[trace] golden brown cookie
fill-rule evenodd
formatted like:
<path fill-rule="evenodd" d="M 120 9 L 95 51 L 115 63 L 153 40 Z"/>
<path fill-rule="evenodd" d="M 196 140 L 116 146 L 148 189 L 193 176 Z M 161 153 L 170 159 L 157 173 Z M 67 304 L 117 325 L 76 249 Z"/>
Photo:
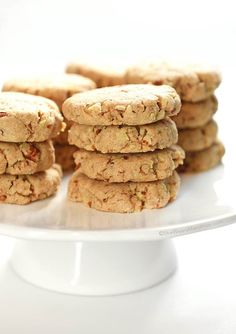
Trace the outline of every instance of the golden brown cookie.
<path fill-rule="evenodd" d="M 181 130 L 179 132 L 178 146 L 179 145 L 186 151 L 198 151 L 209 147 L 216 141 L 218 128 L 216 122 L 212 120 L 205 125 L 201 127 L 193 129 L 189 129 Z"/>
<path fill-rule="evenodd" d="M 81 202 L 90 207 L 101 211 L 125 213 L 139 211 L 146 209 L 154 209 L 164 207 L 171 201 L 175 199 L 179 189 L 180 183 L 180 179 L 177 173 L 175 171 L 170 177 L 163 180 L 148 182 L 134 183 L 136 182 L 118 183 L 112 183 L 101 181 L 91 179 L 77 171 L 76 170 L 71 179 L 69 185 L 68 196 L 71 201 Z"/>
<path fill-rule="evenodd" d="M 177 126 L 178 130 L 179 129 L 195 128 L 203 126 L 209 122 L 212 118 L 217 109 L 218 105 L 217 100 L 214 96 L 212 96 L 206 100 L 200 102 L 194 103 L 186 102 L 182 103 L 182 106 L 180 111 L 178 115 L 177 115 L 172 118 L 175 122 Z"/>
<path fill-rule="evenodd" d="M 9 142 L 41 142 L 53 138 L 58 135 L 58 134 L 64 126 L 63 119 L 56 104 L 52 101 L 46 98 L 22 93 L 6 92 L 2 92 L 0 95 L 0 141 Z"/>
<path fill-rule="evenodd" d="M 4 203 L 17 204 L 21 205 L 31 203 L 31 202 L 47 198 L 51 196 L 58 190 L 61 180 L 61 176 L 62 176 L 60 167 L 58 165 L 54 165 L 54 166 L 47 170 L 43 172 L 38 173 L 31 175 L 16 175 L 4 174 L 0 175 L 0 202 Z"/>
<path fill-rule="evenodd" d="M 82 76 L 78 75 L 68 74 L 61 74 L 59 75 L 54 75 L 42 77 L 21 78 L 9 80 L 4 83 L 3 87 L 3 91 L 8 91 L 28 93 L 29 94 L 42 96 L 50 99 L 54 101 L 59 107 L 61 110 L 62 103 L 69 97 L 76 93 L 83 92 L 92 89 L 96 88 L 96 84 L 91 80 Z"/>
<path fill-rule="evenodd" d="M 221 81 L 221 77 L 218 71 L 209 67 L 205 67 L 201 65 L 174 65 L 162 62 L 156 63 L 143 64 L 131 67 L 127 70 L 126 75 L 127 83 L 134 84 L 150 83 L 156 85 L 169 85 L 175 89 L 183 101 L 196 102 L 204 100 L 211 96 L 215 90 L 219 85 Z"/>
<path fill-rule="evenodd" d="M 218 142 L 217 142 L 213 144 L 213 145 L 206 149 L 200 151 L 192 152 L 186 152 L 186 158 L 183 166 L 181 166 L 177 169 L 181 172 L 189 173 L 192 172 L 200 172 L 208 170 L 214 167 L 219 164 L 225 152 L 225 149 L 222 143 Z"/>
<path fill-rule="evenodd" d="M 54 148 L 51 141 L 47 141 L 39 143 L 10 143 L 0 142 L 0 174 L 8 173 L 13 175 L 32 174 L 45 170 L 49 168 L 54 164 L 55 160 L 55 155 Z"/>
<path fill-rule="evenodd" d="M 62 108 L 64 116 L 68 119 L 81 124 L 90 125 L 141 125 L 155 122 L 168 116 L 176 115 L 179 111 L 181 106 L 181 102 L 179 97 L 176 93 L 174 89 L 168 86 L 140 85 L 125 85 L 121 86 L 118 86 L 102 88 L 75 95 L 65 101 Z"/>
<path fill-rule="evenodd" d="M 99 65 L 91 65 L 81 62 L 77 61 L 69 64 L 68 65 L 66 69 L 67 74 L 68 73 L 73 73 L 82 75 L 91 79 L 95 82 L 98 88 L 103 87 L 119 85 L 125 84 L 125 70 L 116 68 L 116 69 L 111 68 L 111 67 Z"/>
<path fill-rule="evenodd" d="M 153 152 L 143 153 L 117 154 L 104 154 L 95 152 L 91 152 L 83 150 L 78 150 L 74 155 L 75 161 L 78 171 L 92 179 L 95 179 L 110 182 L 141 182 L 154 181 L 164 179 L 172 175 L 173 171 L 180 165 L 184 163 L 183 162 L 185 155 L 184 151 L 178 145 L 174 145 L 169 148 L 161 150 L 157 150 Z"/>
<path fill-rule="evenodd" d="M 66 144 L 68 145 L 55 145 L 55 149 L 56 163 L 58 163 L 61 167 L 63 171 L 75 170 L 75 165 L 73 155 L 78 149 L 77 147 L 70 145 Z"/>
<path fill-rule="evenodd" d="M 170 119 L 168 118 L 151 124 L 136 126 L 93 126 L 73 124 L 70 130 L 68 139 L 70 144 L 75 145 L 80 148 L 90 151 L 98 151 L 104 153 L 129 153 L 153 151 L 157 149 L 162 149 L 168 147 L 177 142 L 178 138 L 178 132 L 175 123 Z"/>

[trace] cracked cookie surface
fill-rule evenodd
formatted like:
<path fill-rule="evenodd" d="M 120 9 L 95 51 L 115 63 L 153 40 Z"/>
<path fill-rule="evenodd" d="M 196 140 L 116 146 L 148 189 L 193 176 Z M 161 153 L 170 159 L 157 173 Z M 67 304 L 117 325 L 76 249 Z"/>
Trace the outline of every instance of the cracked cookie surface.
<path fill-rule="evenodd" d="M 35 143 L 8 143 L 0 142 L 0 174 L 8 173 L 13 175 L 32 174 L 45 170 L 51 167 L 55 161 L 55 157 L 54 148 L 51 141 L 45 141 L 47 142 Z"/>
<path fill-rule="evenodd" d="M 75 170 L 75 165 L 73 155 L 78 149 L 76 146 L 68 145 L 69 144 L 65 145 L 54 145 L 55 149 L 56 163 L 58 163 L 61 167 L 63 171 Z"/>
<path fill-rule="evenodd" d="M 178 132 L 175 123 L 170 119 L 168 118 L 151 124 L 136 126 L 93 126 L 81 125 L 74 123 L 69 132 L 69 143 L 78 147 L 91 151 L 98 151 L 104 153 L 132 153 L 153 151 L 157 149 L 162 149 L 168 147 L 177 142 L 178 138 Z"/>
<path fill-rule="evenodd" d="M 175 116 L 171 119 L 175 122 L 178 129 L 195 128 L 203 126 L 211 120 L 214 114 L 217 110 L 218 105 L 217 100 L 214 96 L 212 96 L 205 101 L 197 102 L 198 103 L 183 102 L 179 114 Z"/>
<path fill-rule="evenodd" d="M 178 145 L 174 145 L 169 148 L 152 152 L 142 153 L 120 154 L 105 154 L 94 152 L 90 152 L 83 150 L 77 151 L 74 155 L 76 165 L 78 171 L 92 179 L 95 179 L 110 182 L 130 182 L 128 181 L 137 182 L 154 181 L 164 179 L 172 175 L 173 171 L 180 165 L 183 164 L 183 160 L 185 156 L 184 152 Z"/>
<path fill-rule="evenodd" d="M 64 125 L 62 116 L 56 104 L 52 101 L 43 97 L 35 96 L 29 94 L 10 92 L 0 92 L 0 141 L 9 142 L 41 142 L 55 137 L 60 132 Z"/>
<path fill-rule="evenodd" d="M 73 73 L 77 74 L 82 75 L 91 79 L 95 82 L 98 88 L 103 87 L 113 86 L 125 84 L 125 70 L 120 68 L 118 70 L 117 66 L 114 70 L 112 67 L 99 65 L 100 64 L 87 64 L 82 62 L 76 61 L 72 62 L 67 66 L 66 71 L 68 73 Z"/>
<path fill-rule="evenodd" d="M 47 170 L 43 172 L 38 173 L 31 175 L 12 175 L 6 174 L 0 175 L 0 202 L 2 203 L 17 204 L 21 205 L 30 203 L 39 200 L 47 198 L 51 196 L 58 190 L 61 180 L 62 175 L 60 166 L 56 165 Z"/>
<path fill-rule="evenodd" d="M 174 65 L 163 62 L 153 63 L 142 64 L 128 68 L 126 74 L 127 83 L 134 84 L 138 84 L 149 83 L 157 85 L 165 84 L 175 88 L 183 101 L 196 102 L 204 100 L 213 94 L 214 90 L 218 87 L 221 81 L 221 75 L 217 70 L 201 65 Z"/>
<path fill-rule="evenodd" d="M 192 152 L 186 152 L 186 158 L 184 164 L 177 169 L 181 172 L 189 173 L 192 172 L 200 172 L 208 170 L 218 165 L 221 161 L 221 160 L 225 153 L 225 149 L 222 143 L 220 142 L 216 142 L 208 148 L 200 151 Z"/>
<path fill-rule="evenodd" d="M 180 145 L 186 152 L 189 151 L 197 151 L 202 150 L 209 147 L 216 141 L 218 128 L 216 122 L 212 120 L 203 126 L 198 128 L 181 130 L 179 132 L 178 145 Z"/>
<path fill-rule="evenodd" d="M 180 183 L 180 179 L 178 175 L 175 171 L 171 176 L 165 179 L 151 182 L 144 182 L 138 183 L 134 182 L 120 183 L 111 183 L 91 179 L 84 175 L 76 171 L 71 178 L 69 185 L 68 196 L 71 201 L 81 202 L 90 207 L 101 211 L 125 213 L 139 211 L 146 209 L 154 209 L 164 207 L 171 201 L 175 199 L 179 189 Z"/>
<path fill-rule="evenodd" d="M 64 116 L 69 120 L 86 125 L 140 125 L 153 123 L 166 117 L 176 115 L 179 111 L 181 106 L 181 102 L 179 97 L 174 89 L 168 86 L 140 85 L 124 85 L 122 86 L 118 86 L 102 88 L 74 95 L 74 96 L 65 101 L 62 108 Z"/>
<path fill-rule="evenodd" d="M 92 89 L 96 88 L 96 84 L 91 80 L 82 76 L 78 75 L 68 74 L 61 74 L 59 75 L 50 76 L 44 77 L 18 78 L 9 80 L 4 83 L 3 87 L 3 91 L 21 92 L 45 97 L 50 99 L 54 101 L 58 106 L 61 110 L 62 103 L 69 97 L 77 93 L 86 91 Z"/>

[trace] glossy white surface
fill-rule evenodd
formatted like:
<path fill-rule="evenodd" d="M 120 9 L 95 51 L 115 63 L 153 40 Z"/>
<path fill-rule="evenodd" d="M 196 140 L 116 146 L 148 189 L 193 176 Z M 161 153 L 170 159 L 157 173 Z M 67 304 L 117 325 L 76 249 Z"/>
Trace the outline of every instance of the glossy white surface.
<path fill-rule="evenodd" d="M 177 200 L 170 204 L 165 208 L 157 210 L 145 210 L 141 213 L 125 214 L 106 213 L 87 208 L 81 204 L 69 202 L 66 198 L 67 185 L 69 176 L 65 177 L 60 191 L 55 197 L 24 206 L 1 204 L 0 217 L 0 234 L 26 239 L 72 241 L 96 241 L 153 240 L 167 238 L 222 226 L 233 222 L 236 214 L 236 202 L 229 189 L 236 188 L 235 174 L 235 166 L 228 160 L 229 152 L 224 161 L 226 166 L 221 165 L 207 172 L 194 175 L 183 176 L 181 189 Z"/>
<path fill-rule="evenodd" d="M 168 240 L 160 241 L 132 242 L 79 242 L 75 243 L 71 242 L 52 242 L 48 241 L 44 242 L 34 241 L 18 241 L 15 246 L 11 262 L 15 271 L 27 281 L 41 287 L 51 290 L 70 294 L 89 295 L 95 296 L 121 294 L 141 290 L 156 285 L 174 273 L 176 266 L 176 256 L 172 241 Z"/>

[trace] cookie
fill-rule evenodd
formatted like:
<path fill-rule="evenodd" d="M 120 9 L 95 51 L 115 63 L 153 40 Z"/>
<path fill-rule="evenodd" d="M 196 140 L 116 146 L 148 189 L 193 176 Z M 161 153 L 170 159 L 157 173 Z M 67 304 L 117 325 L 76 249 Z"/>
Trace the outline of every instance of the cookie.
<path fill-rule="evenodd" d="M 58 165 L 54 165 L 54 166 L 47 170 L 43 172 L 38 173 L 31 175 L 14 175 L 6 174 L 0 175 L 0 203 L 20 204 L 21 205 L 31 203 L 31 202 L 47 198 L 51 196 L 58 190 L 61 180 L 61 170 Z"/>
<path fill-rule="evenodd" d="M 9 80 L 4 83 L 2 91 L 21 92 L 36 95 L 42 96 L 50 99 L 54 101 L 58 106 L 61 110 L 62 103 L 69 97 L 76 93 L 83 92 L 92 89 L 96 88 L 96 84 L 91 80 L 82 76 L 78 75 L 68 74 L 62 74 L 58 75 L 50 76 L 43 77 L 21 78 Z"/>
<path fill-rule="evenodd" d="M 155 122 L 169 116 L 175 115 L 179 112 L 181 105 L 180 99 L 174 89 L 168 86 L 140 85 L 124 85 L 122 86 L 118 86 L 102 88 L 75 95 L 65 101 L 62 108 L 64 116 L 69 120 L 86 125 L 141 125 Z"/>
<path fill-rule="evenodd" d="M 8 173 L 13 175 L 32 174 L 45 170 L 49 168 L 53 165 L 55 161 L 55 157 L 54 148 L 51 141 L 45 141 L 47 142 L 35 143 L 10 143 L 0 142 L 0 174 Z"/>
<path fill-rule="evenodd" d="M 179 145 L 186 151 L 198 151 L 210 147 L 216 140 L 218 127 L 215 121 L 212 120 L 203 126 L 198 128 L 181 130 L 179 132 L 178 145 Z"/>
<path fill-rule="evenodd" d="M 180 129 L 195 128 L 200 127 L 208 123 L 212 118 L 218 107 L 217 99 L 213 96 L 211 96 L 211 97 L 204 101 L 199 102 L 195 103 L 186 102 L 182 103 L 181 111 L 180 111 L 178 115 L 177 115 L 172 118 L 176 124 L 178 129 Z"/>
<path fill-rule="evenodd" d="M 73 146 L 66 144 L 68 145 L 55 145 L 55 149 L 56 163 L 58 163 L 61 167 L 63 171 L 75 170 L 75 165 L 73 155 L 78 149 L 77 147 Z"/>
<path fill-rule="evenodd" d="M 158 62 L 160 63 L 155 63 L 143 64 L 131 67 L 127 69 L 126 76 L 127 83 L 134 84 L 138 84 L 149 83 L 157 85 L 168 85 L 175 88 L 183 101 L 196 102 L 204 100 L 211 96 L 215 90 L 219 85 L 221 81 L 221 76 L 218 71 L 209 67 L 205 67 L 201 65 L 174 65 Z"/>
<path fill-rule="evenodd" d="M 175 199 L 180 185 L 180 179 L 177 173 L 175 172 L 167 179 L 150 182 L 145 182 L 137 183 L 133 182 L 123 183 L 112 183 L 101 181 L 91 179 L 77 171 L 76 170 L 71 179 L 69 185 L 68 196 L 71 201 L 81 202 L 90 207 L 101 211 L 125 213 L 139 211 L 143 209 L 152 209 L 164 207 L 171 201 Z"/>
<path fill-rule="evenodd" d="M 174 145 L 169 148 L 152 152 L 144 153 L 118 154 L 105 154 L 80 150 L 74 154 L 75 161 L 78 171 L 92 179 L 95 179 L 110 182 L 141 182 L 154 181 L 164 179 L 172 175 L 173 171 L 180 165 L 184 163 L 183 162 L 185 155 L 184 151 L 178 145 Z"/>
<path fill-rule="evenodd" d="M 9 142 L 42 142 L 57 136 L 58 134 L 64 126 L 63 119 L 56 104 L 52 101 L 46 98 L 22 93 L 6 92 L 2 92 L 0 95 L 0 141 Z"/>
<path fill-rule="evenodd" d="M 178 132 L 175 123 L 170 119 L 168 118 L 151 124 L 136 126 L 95 126 L 81 125 L 74 123 L 70 130 L 68 139 L 70 144 L 75 145 L 80 148 L 90 151 L 98 151 L 104 153 L 132 153 L 153 151 L 157 149 L 162 149 L 168 147 L 177 142 L 178 138 Z"/>
<path fill-rule="evenodd" d="M 106 66 L 98 65 L 92 65 L 86 64 L 82 62 L 77 61 L 71 63 L 67 65 L 66 72 L 69 73 L 73 73 L 82 75 L 91 79 L 95 82 L 98 88 L 103 87 L 119 85 L 125 84 L 125 71 L 122 69 L 117 69 L 119 68 L 114 69 L 110 67 Z"/>
<path fill-rule="evenodd" d="M 200 172 L 208 170 L 218 165 L 220 162 L 225 152 L 225 149 L 222 143 L 218 142 L 216 142 L 208 148 L 200 151 L 194 152 L 186 152 L 186 158 L 184 163 L 185 164 L 180 167 L 177 169 L 181 172 L 189 173 L 192 172 Z"/>

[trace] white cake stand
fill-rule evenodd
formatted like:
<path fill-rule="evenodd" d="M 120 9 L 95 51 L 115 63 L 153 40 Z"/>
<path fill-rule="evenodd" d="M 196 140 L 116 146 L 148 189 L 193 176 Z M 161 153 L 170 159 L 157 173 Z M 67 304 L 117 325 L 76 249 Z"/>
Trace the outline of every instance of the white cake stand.
<path fill-rule="evenodd" d="M 163 209 L 157 210 L 145 210 L 141 213 L 129 214 L 117 214 L 103 213 L 66 200 L 66 192 L 68 177 L 64 178 L 61 190 L 55 197 L 26 206 L 0 205 L 0 233 L 17 239 L 11 262 L 15 271 L 28 282 L 47 289 L 65 293 L 85 295 L 106 295 L 126 293 L 143 289 L 159 283 L 171 275 L 176 269 L 176 255 L 171 239 L 178 236 L 219 227 L 232 223 L 236 220 L 236 203 L 231 191 L 235 186 L 234 176 L 236 167 L 231 163 L 219 166 L 211 171 L 195 175 L 182 177 L 182 187 L 177 200 Z"/>

